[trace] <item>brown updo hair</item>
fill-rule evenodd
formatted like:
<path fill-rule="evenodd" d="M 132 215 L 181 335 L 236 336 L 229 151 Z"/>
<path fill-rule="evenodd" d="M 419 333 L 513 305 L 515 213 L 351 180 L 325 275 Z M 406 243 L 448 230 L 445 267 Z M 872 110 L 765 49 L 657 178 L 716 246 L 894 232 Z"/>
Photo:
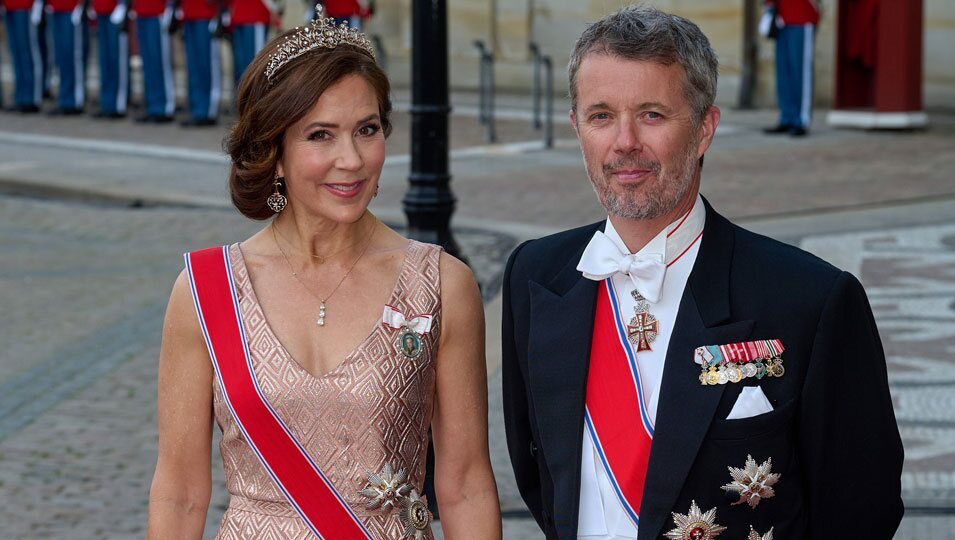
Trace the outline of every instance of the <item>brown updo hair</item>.
<path fill-rule="evenodd" d="M 350 75 L 359 75 L 372 87 L 377 97 L 383 134 L 387 137 L 391 131 L 390 115 L 392 108 L 390 97 L 390 84 L 386 75 L 367 51 L 349 44 L 342 44 L 332 49 L 319 48 L 308 52 L 286 63 L 274 74 L 271 83 L 265 75 L 269 55 L 289 36 L 295 33 L 297 29 L 290 29 L 269 42 L 249 65 L 240 82 L 236 99 L 238 119 L 223 142 L 224 148 L 231 158 L 229 185 L 231 200 L 240 213 L 254 220 L 266 220 L 275 214 L 265 202 L 274 189 L 274 176 L 278 161 L 281 157 L 283 140 L 286 131 L 309 111 L 328 88 Z"/>

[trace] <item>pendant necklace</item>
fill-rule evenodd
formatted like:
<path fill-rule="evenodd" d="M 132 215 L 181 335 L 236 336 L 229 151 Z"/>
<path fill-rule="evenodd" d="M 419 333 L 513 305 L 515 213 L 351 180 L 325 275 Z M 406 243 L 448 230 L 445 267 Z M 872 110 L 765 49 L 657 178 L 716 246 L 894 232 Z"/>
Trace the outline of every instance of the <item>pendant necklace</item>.
<path fill-rule="evenodd" d="M 319 314 L 315 324 L 320 327 L 325 326 L 326 314 L 326 303 L 335 293 L 354 268 L 365 253 L 370 245 L 373 236 L 378 227 L 376 222 L 372 227 L 364 246 L 358 256 L 329 294 L 323 297 L 313 292 L 298 276 L 287 255 L 278 241 L 273 221 L 270 227 L 272 231 L 273 239 L 284 259 L 292 275 L 307 292 L 320 301 Z M 324 258 L 318 257 L 323 264 L 330 255 Z"/>

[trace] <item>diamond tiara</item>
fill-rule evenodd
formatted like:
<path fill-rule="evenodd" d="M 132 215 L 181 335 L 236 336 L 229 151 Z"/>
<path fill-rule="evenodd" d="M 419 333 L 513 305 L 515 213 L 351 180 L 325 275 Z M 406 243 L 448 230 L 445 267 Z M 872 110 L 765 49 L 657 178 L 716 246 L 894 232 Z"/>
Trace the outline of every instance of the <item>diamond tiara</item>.
<path fill-rule="evenodd" d="M 342 44 L 349 44 L 367 51 L 374 59 L 375 53 L 371 42 L 365 34 L 354 28 L 348 28 L 346 23 L 336 26 L 333 18 L 325 17 L 322 5 L 317 5 L 315 19 L 309 24 L 300 28 L 291 36 L 286 37 L 284 42 L 280 44 L 275 52 L 269 55 L 269 59 L 265 72 L 267 79 L 271 84 L 274 75 L 280 68 L 292 60 L 312 50 L 320 48 L 333 49 Z"/>

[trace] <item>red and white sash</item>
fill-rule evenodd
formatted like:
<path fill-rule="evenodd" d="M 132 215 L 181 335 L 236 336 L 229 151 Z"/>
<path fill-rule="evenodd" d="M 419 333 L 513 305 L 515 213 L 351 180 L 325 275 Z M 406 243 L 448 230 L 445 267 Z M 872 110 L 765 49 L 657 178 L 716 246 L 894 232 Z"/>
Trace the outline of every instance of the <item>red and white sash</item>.
<path fill-rule="evenodd" d="M 653 426 L 647 411 L 635 356 L 627 339 L 627 333 L 619 313 L 619 305 L 611 279 L 606 279 L 599 285 L 585 401 L 586 423 L 597 453 L 618 498 L 636 527 L 639 522 L 639 514 L 653 434 Z"/>
<path fill-rule="evenodd" d="M 371 536 L 322 472 L 295 438 L 264 396 L 253 370 L 228 257 L 228 246 L 186 253 L 185 261 L 201 328 L 226 402 L 244 437 L 274 481 L 313 532 L 320 538 L 331 540 L 361 538 L 370 540 Z"/>

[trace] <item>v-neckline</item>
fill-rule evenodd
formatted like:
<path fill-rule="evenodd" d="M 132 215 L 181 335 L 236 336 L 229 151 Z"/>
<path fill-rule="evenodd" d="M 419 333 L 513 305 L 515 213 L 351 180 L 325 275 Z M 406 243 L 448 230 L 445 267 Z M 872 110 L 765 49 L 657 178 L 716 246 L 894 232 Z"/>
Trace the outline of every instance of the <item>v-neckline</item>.
<path fill-rule="evenodd" d="M 245 277 L 248 281 L 249 298 L 261 311 L 265 329 L 277 345 L 288 362 L 303 373 L 308 379 L 314 382 L 322 382 L 334 376 L 347 365 L 352 363 L 357 359 L 357 354 L 382 328 L 382 320 L 380 316 L 366 335 L 355 347 L 345 354 L 336 366 L 321 375 L 314 374 L 304 367 L 290 352 L 274 330 L 259 300 L 243 253 L 240 244 L 236 243 L 234 247 L 238 257 L 238 261 L 244 271 Z M 404 250 L 404 256 L 387 301 L 382 306 L 382 312 L 385 305 L 396 305 L 397 293 L 402 278 L 411 259 L 411 250 L 415 241 L 410 239 Z M 238 282 L 234 283 L 237 289 L 242 290 Z M 230 251 L 230 265 L 231 263 L 231 248 Z M 235 281 L 239 276 L 234 276 Z"/>

